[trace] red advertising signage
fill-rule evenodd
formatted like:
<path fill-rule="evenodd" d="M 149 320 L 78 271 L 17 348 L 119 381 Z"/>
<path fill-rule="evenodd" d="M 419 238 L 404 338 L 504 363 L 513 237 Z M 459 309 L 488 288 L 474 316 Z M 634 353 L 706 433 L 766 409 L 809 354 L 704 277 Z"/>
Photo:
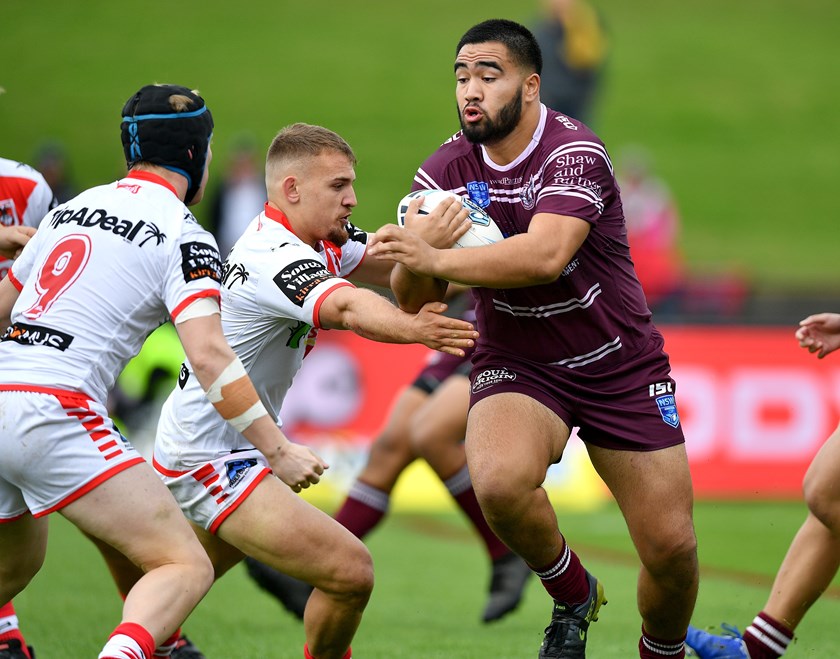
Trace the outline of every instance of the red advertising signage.
<path fill-rule="evenodd" d="M 821 360 L 798 347 L 792 328 L 661 326 L 677 383 L 676 400 L 686 439 L 697 497 L 778 498 L 800 498 L 802 478 L 811 459 L 837 424 L 840 413 L 840 355 Z M 320 332 L 316 349 L 307 357 L 283 408 L 284 427 L 291 437 L 305 441 L 329 438 L 349 446 L 364 447 L 378 432 L 398 391 L 415 377 L 430 351 L 420 346 L 374 344 L 348 332 Z"/>

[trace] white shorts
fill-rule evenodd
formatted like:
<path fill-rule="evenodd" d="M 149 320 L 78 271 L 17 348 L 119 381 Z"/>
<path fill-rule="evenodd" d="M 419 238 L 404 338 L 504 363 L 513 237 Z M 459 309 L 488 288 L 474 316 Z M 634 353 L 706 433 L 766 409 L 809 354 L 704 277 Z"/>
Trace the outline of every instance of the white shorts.
<path fill-rule="evenodd" d="M 30 385 L 16 385 L 0 384 L 0 522 L 13 521 L 29 511 L 37 518 L 58 510 L 76 500 L 116 474 L 144 460 L 115 427 L 103 405 L 81 393 Z"/>
<path fill-rule="evenodd" d="M 220 455 L 217 450 L 207 455 L 205 460 L 192 464 L 184 464 L 172 455 L 163 455 L 156 444 L 153 465 L 189 520 L 215 534 L 222 523 L 247 497 L 264 478 L 272 473 L 265 456 L 257 449 L 233 450 Z"/>

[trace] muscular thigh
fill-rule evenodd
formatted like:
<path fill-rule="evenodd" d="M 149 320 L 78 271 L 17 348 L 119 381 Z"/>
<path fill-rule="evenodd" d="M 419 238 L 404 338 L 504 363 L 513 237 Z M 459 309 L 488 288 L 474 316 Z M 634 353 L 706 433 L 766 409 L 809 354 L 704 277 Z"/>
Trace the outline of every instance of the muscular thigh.
<path fill-rule="evenodd" d="M 348 569 L 348 563 L 367 559 L 368 553 L 362 542 L 329 516 L 294 493 L 275 477 L 271 476 L 261 481 L 242 504 L 222 523 L 217 532 L 217 536 L 242 552 L 270 565 L 283 572 L 319 587 L 334 579 L 339 579 L 342 570 Z"/>
<path fill-rule="evenodd" d="M 528 487 L 538 487 L 544 480 L 549 465 L 560 460 L 570 434 L 570 428 L 555 412 L 528 395 L 516 392 L 504 392 L 485 397 L 475 402 L 469 412 L 466 444 L 468 461 L 473 482 L 477 490 L 481 487 L 494 487 L 502 481 L 513 482 Z"/>
<path fill-rule="evenodd" d="M 99 539 L 111 546 L 138 566 L 145 570 L 173 560 L 186 560 L 201 551 L 197 538 L 170 493 L 148 464 L 143 461 L 115 475 L 61 510 L 62 514 L 87 534 Z"/>
<path fill-rule="evenodd" d="M 465 437 L 467 416 L 469 405 L 469 379 L 464 375 L 456 374 L 449 377 L 436 388 L 434 392 L 414 415 L 412 433 L 415 438 L 432 440 L 439 439 L 446 441 L 462 441 Z"/>
<path fill-rule="evenodd" d="M 818 492 L 827 498 L 835 500 L 840 499 L 840 427 L 839 425 L 822 446 L 809 467 L 804 480 L 806 495 L 812 492 Z"/>
<path fill-rule="evenodd" d="M 671 537 L 674 532 L 678 535 L 692 532 L 693 491 L 684 443 L 667 448 L 653 451 L 622 451 L 586 445 L 594 467 L 611 491 L 623 513 L 635 544 L 655 542 L 657 538 Z"/>

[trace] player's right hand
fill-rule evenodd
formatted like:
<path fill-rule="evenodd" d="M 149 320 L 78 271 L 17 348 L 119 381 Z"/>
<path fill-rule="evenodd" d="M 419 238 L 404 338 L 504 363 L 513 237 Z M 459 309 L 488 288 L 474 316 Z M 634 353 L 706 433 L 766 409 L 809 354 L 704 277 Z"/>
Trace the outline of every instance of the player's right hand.
<path fill-rule="evenodd" d="M 465 349 L 474 346 L 479 334 L 470 322 L 441 315 L 446 310 L 447 305 L 441 302 L 427 302 L 414 317 L 414 324 L 419 334 L 418 342 L 441 352 L 463 357 L 465 353 Z"/>
<path fill-rule="evenodd" d="M 12 226 L 6 227 L 0 226 L 0 256 L 11 259 L 16 259 L 24 247 L 30 239 L 36 232 L 35 228 L 27 226 Z"/>
<path fill-rule="evenodd" d="M 279 456 L 270 461 L 272 469 L 275 475 L 295 492 L 299 492 L 319 482 L 322 474 L 330 466 L 308 447 L 289 441 L 280 452 Z"/>

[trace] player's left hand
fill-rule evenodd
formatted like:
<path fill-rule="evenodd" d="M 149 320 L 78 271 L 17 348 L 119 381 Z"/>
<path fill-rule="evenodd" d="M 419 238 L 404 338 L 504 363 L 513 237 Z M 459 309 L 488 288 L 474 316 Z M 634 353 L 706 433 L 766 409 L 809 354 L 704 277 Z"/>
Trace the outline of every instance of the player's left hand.
<path fill-rule="evenodd" d="M 465 356 L 465 349 L 473 347 L 479 334 L 471 323 L 460 319 L 452 318 L 442 315 L 448 306 L 441 302 L 434 301 L 424 304 L 420 311 L 413 317 L 412 322 L 417 332 L 417 341 L 433 349 L 461 357 Z"/>
<path fill-rule="evenodd" d="M 439 251 L 430 245 L 418 235 L 410 230 L 394 224 L 388 224 L 377 230 L 368 244 L 368 254 L 377 258 L 395 261 L 403 265 L 416 274 L 430 276 L 435 276 L 434 269 L 436 256 Z"/>
<path fill-rule="evenodd" d="M 440 202 L 430 213 L 421 215 L 419 211 L 423 201 L 422 196 L 411 200 L 405 215 L 405 228 L 419 236 L 431 246 L 441 249 L 449 248 L 468 231 L 472 224 L 469 215 L 469 209 L 465 208 L 459 199 L 455 197 Z"/>
<path fill-rule="evenodd" d="M 289 441 L 280 452 L 279 456 L 271 461 L 271 466 L 275 475 L 295 492 L 299 492 L 319 482 L 322 474 L 330 466 L 308 447 Z"/>
<path fill-rule="evenodd" d="M 801 347 L 808 349 L 810 353 L 818 352 L 818 359 L 823 358 L 840 347 L 840 314 L 832 313 L 820 313 L 808 317 L 800 321 L 800 326 L 797 330 L 795 335 Z"/>

